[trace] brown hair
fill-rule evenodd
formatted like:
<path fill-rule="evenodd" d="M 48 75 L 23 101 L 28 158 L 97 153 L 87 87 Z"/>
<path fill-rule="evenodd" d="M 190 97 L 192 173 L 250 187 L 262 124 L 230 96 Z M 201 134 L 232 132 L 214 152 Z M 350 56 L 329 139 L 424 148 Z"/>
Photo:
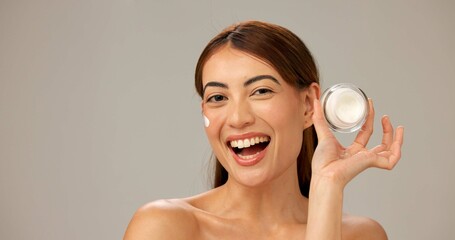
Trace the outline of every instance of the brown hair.
<path fill-rule="evenodd" d="M 287 29 L 277 25 L 256 21 L 249 21 L 233 25 L 225 29 L 211 40 L 200 55 L 195 72 L 195 86 L 198 93 L 202 98 L 202 79 L 203 67 L 210 57 L 220 48 L 227 45 L 235 49 L 245 52 L 265 61 L 273 67 L 287 83 L 299 89 L 304 89 L 314 82 L 319 83 L 319 77 L 317 68 L 314 60 L 310 52 L 300 38 Z M 297 161 L 297 172 L 299 181 L 300 193 L 308 198 L 311 176 L 311 160 L 317 144 L 317 138 L 314 126 L 311 126 L 303 131 L 303 139 L 302 146 Z M 228 180 L 228 174 L 226 170 L 214 156 L 216 162 L 213 187 L 217 187 L 222 185 Z"/>

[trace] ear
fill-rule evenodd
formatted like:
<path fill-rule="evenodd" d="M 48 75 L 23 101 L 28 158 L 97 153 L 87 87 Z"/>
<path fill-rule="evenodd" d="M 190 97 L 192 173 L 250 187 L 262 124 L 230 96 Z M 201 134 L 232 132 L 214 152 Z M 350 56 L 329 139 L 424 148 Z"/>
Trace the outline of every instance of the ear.
<path fill-rule="evenodd" d="M 319 99 L 320 99 L 320 88 L 319 84 L 314 82 L 315 83 L 310 84 L 305 90 L 301 91 L 300 96 L 303 103 L 302 105 L 303 109 L 302 108 L 304 123 L 304 129 L 308 128 L 309 127 L 313 124 L 312 119 L 312 118 L 314 111 L 314 100 Z"/>

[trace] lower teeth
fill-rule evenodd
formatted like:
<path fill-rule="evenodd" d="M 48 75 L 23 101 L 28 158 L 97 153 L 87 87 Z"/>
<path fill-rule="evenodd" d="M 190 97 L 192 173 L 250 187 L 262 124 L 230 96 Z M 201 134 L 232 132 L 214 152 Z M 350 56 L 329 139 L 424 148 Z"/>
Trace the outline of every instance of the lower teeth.
<path fill-rule="evenodd" d="M 244 159 L 251 159 L 257 156 L 260 152 L 258 152 L 252 155 L 242 156 L 244 155 L 239 154 L 237 155 L 241 158 Z"/>

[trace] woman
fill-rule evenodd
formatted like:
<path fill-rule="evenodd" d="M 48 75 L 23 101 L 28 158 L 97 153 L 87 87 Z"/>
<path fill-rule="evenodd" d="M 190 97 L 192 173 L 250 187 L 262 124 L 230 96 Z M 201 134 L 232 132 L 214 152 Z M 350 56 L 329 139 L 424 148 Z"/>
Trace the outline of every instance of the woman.
<path fill-rule="evenodd" d="M 383 134 L 383 143 L 369 150 L 365 147 L 372 133 L 374 112 L 371 100 L 368 119 L 352 144 L 346 148 L 342 147 L 329 129 L 323 116 L 319 100 L 320 92 L 317 68 L 309 51 L 301 40 L 287 29 L 276 25 L 254 21 L 250 21 L 231 26 L 215 37 L 202 52 L 196 68 L 195 81 L 196 88 L 202 99 L 201 106 L 205 121 L 205 129 L 216 158 L 215 188 L 202 194 L 184 199 L 160 200 L 146 205 L 137 211 L 128 228 L 124 239 L 321 239 L 388 239 L 383 229 L 376 221 L 366 218 L 342 214 L 343 189 L 350 180 L 369 167 L 392 169 L 400 157 L 404 128 L 398 127 L 395 132 L 387 116 L 382 118 Z"/>

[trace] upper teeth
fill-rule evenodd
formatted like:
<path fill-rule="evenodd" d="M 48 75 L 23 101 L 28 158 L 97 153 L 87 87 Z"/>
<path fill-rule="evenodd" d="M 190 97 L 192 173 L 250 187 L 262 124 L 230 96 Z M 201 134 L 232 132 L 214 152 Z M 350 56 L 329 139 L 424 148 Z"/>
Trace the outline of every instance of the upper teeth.
<path fill-rule="evenodd" d="M 256 144 L 270 141 L 269 137 L 254 137 L 252 138 L 240 140 L 234 140 L 230 141 L 231 148 L 232 147 L 236 147 L 240 149 L 249 147 Z"/>

